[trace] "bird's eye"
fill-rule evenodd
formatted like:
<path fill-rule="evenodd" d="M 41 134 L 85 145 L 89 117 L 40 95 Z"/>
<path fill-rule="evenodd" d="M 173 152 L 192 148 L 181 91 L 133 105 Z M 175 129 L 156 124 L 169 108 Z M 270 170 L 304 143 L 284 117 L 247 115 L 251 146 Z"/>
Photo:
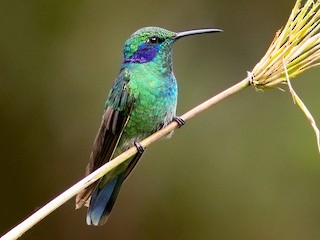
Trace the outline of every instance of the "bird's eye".
<path fill-rule="evenodd" d="M 163 42 L 165 40 L 155 36 L 152 37 L 150 37 L 147 41 L 148 43 L 153 44 L 158 44 Z"/>

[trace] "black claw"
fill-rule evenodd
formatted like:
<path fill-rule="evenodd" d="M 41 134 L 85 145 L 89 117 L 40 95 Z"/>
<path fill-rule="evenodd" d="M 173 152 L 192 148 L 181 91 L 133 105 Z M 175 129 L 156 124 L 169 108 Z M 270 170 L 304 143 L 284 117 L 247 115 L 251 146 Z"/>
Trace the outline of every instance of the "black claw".
<path fill-rule="evenodd" d="M 139 142 L 135 141 L 134 144 L 137 149 L 137 150 L 141 155 L 145 150 L 145 149 Z"/>
<path fill-rule="evenodd" d="M 178 126 L 179 128 L 183 126 L 184 124 L 185 126 L 185 120 L 183 119 L 179 116 L 175 116 L 174 118 L 173 116 L 173 121 L 177 122 L 178 124 Z"/>

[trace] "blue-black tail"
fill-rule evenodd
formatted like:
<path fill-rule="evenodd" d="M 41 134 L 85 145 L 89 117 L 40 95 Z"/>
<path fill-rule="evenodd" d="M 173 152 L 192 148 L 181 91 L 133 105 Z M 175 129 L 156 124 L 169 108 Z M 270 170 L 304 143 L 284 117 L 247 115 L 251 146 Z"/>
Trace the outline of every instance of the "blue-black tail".
<path fill-rule="evenodd" d="M 122 184 L 125 178 L 125 172 L 119 175 L 109 183 L 104 186 L 100 186 L 100 184 L 98 184 L 93 193 L 91 197 L 90 204 L 88 210 L 86 221 L 88 225 L 92 225 L 99 226 L 104 224 L 107 220 L 110 213 L 115 202 L 119 192 Z"/>
<path fill-rule="evenodd" d="M 126 169 L 112 180 L 112 181 L 107 184 L 103 185 L 103 178 L 98 184 L 92 193 L 86 220 L 87 224 L 97 226 L 103 225 L 107 220 L 110 213 L 115 202 L 121 187 L 124 181 L 129 175 L 138 162 L 144 152 L 139 152 L 134 155 Z"/>

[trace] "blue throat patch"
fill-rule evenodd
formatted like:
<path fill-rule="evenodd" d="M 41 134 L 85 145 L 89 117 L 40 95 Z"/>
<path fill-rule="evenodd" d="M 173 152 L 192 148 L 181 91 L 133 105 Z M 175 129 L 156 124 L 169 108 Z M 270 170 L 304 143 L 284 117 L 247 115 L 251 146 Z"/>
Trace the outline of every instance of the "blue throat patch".
<path fill-rule="evenodd" d="M 160 47 L 157 45 L 152 46 L 152 45 L 147 44 L 143 44 L 139 46 L 137 51 L 131 56 L 126 58 L 124 58 L 124 62 L 140 63 L 144 63 L 152 61 L 156 56 L 158 52 Z"/>

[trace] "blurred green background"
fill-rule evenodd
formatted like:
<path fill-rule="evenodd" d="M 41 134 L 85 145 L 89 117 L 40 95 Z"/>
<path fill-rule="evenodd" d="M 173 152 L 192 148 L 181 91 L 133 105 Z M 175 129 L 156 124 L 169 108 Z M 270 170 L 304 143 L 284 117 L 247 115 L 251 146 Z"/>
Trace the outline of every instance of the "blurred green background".
<path fill-rule="evenodd" d="M 263 55 L 278 29 L 286 22 L 295 1 L 285 0 L 255 1 L 251 0 L 231 1 L 200 0 L 196 1 L 124 1 L 44 0 L 30 1 L 2 0 L 0 11 L 0 125 L 1 173 L 0 177 L 1 201 L 0 234 L 5 232 L 82 177 L 100 121 L 106 96 L 119 70 L 123 42 L 138 28 L 151 25 L 159 26 L 175 31 L 204 27 L 219 27 L 225 30 L 222 34 L 193 37 L 179 41 L 174 48 L 174 66 L 179 85 L 179 98 L 178 113 L 182 114 L 202 101 L 243 79 Z M 154 239 L 253 239 L 320 239 L 320 161 L 314 134 L 301 111 L 293 103 L 289 93 L 271 89 L 262 93 L 249 88 L 231 97 L 190 121 L 183 129 L 176 131 L 171 140 L 158 142 L 150 147 L 134 172 L 123 187 L 110 219 L 105 226 L 97 228 L 85 226 L 85 209 L 75 211 L 73 199 L 53 213 L 25 234 L 22 239 Z M 320 67 L 303 74 L 291 82 L 320 124 L 319 91 Z"/>

